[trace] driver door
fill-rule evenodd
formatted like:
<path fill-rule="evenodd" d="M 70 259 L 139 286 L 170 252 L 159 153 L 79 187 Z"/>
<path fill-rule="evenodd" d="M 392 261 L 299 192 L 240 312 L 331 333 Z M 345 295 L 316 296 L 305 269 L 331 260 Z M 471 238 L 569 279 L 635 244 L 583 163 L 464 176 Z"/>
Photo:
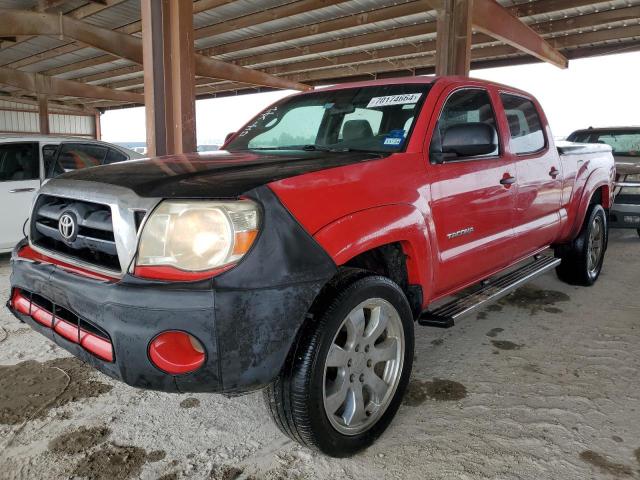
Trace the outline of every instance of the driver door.
<path fill-rule="evenodd" d="M 514 231 L 513 226 L 516 191 L 514 166 L 504 149 L 504 140 L 495 112 L 496 100 L 493 93 L 481 87 L 450 89 L 443 93 L 435 109 L 439 112 L 429 149 L 430 155 L 429 176 L 431 180 L 431 213 L 435 230 L 439 260 L 435 275 L 435 296 L 445 296 L 459 289 L 481 280 L 510 264 L 514 257 Z M 442 155 L 442 138 L 447 127 L 464 125 L 466 123 L 486 123 L 497 130 L 497 147 L 489 154 L 474 156 Z"/>

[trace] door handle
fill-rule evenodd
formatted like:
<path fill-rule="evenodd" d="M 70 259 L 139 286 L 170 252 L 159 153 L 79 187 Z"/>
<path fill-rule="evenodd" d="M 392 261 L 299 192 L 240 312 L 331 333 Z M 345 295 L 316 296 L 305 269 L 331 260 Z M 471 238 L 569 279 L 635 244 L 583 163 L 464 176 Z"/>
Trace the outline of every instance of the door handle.
<path fill-rule="evenodd" d="M 516 178 L 512 176 L 506 176 L 500 180 L 500 184 L 507 186 L 514 184 L 516 182 Z"/>
<path fill-rule="evenodd" d="M 554 167 L 553 166 L 549 173 L 549 174 L 554 180 L 560 173 L 560 171 Z"/>
<path fill-rule="evenodd" d="M 15 189 L 9 190 L 9 193 L 20 193 L 33 192 L 37 189 L 35 188 L 17 188 L 19 189 Z"/>

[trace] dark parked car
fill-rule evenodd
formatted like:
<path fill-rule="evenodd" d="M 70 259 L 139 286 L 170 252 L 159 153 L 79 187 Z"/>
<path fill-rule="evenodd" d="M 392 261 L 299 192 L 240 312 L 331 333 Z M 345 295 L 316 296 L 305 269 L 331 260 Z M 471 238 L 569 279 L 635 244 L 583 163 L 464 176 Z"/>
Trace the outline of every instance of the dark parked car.
<path fill-rule="evenodd" d="M 615 195 L 615 201 L 610 213 L 610 227 L 615 228 L 635 228 L 640 236 L 640 127 L 618 127 L 616 128 L 590 128 L 573 132 L 567 140 L 580 143 L 603 143 L 611 146 L 615 160 L 617 173 Z"/>

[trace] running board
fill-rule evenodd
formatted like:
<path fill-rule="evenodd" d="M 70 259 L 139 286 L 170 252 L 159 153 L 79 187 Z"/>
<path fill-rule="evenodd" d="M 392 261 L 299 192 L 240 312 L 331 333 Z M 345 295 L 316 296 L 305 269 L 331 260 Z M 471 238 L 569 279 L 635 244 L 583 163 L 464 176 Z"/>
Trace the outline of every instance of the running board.
<path fill-rule="evenodd" d="M 417 320 L 420 325 L 444 328 L 449 328 L 454 325 L 455 320 L 503 297 L 525 284 L 534 278 L 543 274 L 559 265 L 561 260 L 553 257 L 545 256 L 535 256 L 533 261 L 501 277 L 483 282 L 481 288 L 471 293 L 455 299 L 433 310 L 424 311 Z"/>

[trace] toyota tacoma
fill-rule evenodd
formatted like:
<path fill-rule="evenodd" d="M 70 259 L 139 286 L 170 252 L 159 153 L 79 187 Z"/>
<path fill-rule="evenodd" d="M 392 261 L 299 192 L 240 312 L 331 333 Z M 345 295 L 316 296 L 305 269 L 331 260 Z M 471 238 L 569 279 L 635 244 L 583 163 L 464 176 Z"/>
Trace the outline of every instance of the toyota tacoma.
<path fill-rule="evenodd" d="M 573 284 L 592 285 L 600 274 L 607 244 L 607 213 L 612 203 L 615 168 L 609 145 L 555 144 L 542 108 L 530 94 L 506 86 L 460 77 L 416 77 L 347 84 L 290 96 L 269 107 L 229 137 L 222 151 L 137 160 L 67 173 L 45 184 L 34 201 L 27 236 L 13 251 L 9 307 L 16 317 L 103 373 L 136 387 L 173 392 L 214 392 L 232 395 L 263 389 L 268 411 L 282 432 L 298 442 L 333 456 L 348 456 L 370 445 L 387 427 L 399 408 L 412 370 L 415 324 L 450 328 L 459 317 L 502 296 L 536 276 L 555 268 L 560 278 Z"/>

